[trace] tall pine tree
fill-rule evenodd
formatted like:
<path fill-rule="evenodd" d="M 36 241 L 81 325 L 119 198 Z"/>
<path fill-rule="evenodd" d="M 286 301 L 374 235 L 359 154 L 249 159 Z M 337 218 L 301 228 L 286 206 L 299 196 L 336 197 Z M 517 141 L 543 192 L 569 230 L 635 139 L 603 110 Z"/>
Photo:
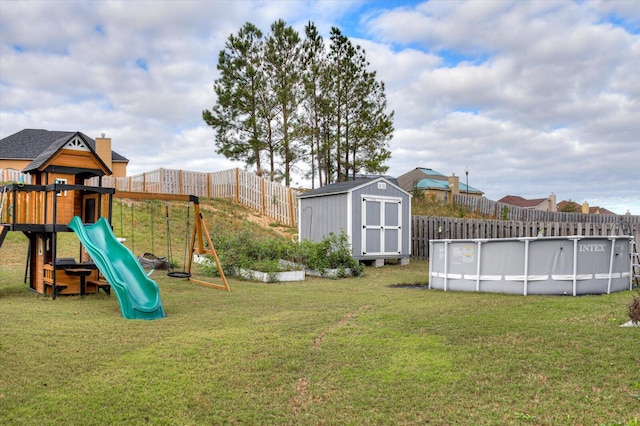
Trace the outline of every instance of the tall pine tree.
<path fill-rule="evenodd" d="M 266 51 L 264 60 L 266 75 L 270 82 L 270 88 L 275 96 L 276 104 L 278 108 L 278 125 L 280 132 L 279 154 L 283 165 L 283 174 L 285 185 L 290 186 L 292 168 L 300 158 L 295 132 L 299 115 L 299 107 L 303 98 L 303 89 L 300 70 L 301 62 L 301 56 L 300 51 L 301 47 L 299 34 L 282 20 L 278 20 L 271 25 L 271 33 L 266 42 Z"/>
<path fill-rule="evenodd" d="M 215 129 L 218 152 L 231 159 L 243 161 L 250 166 L 255 165 L 258 175 L 263 173 L 262 159 L 268 158 L 271 180 L 281 176 L 288 186 L 298 163 L 305 163 L 314 187 L 316 181 L 321 186 L 337 181 L 353 179 L 362 171 L 369 173 L 384 173 L 388 169 L 385 164 L 391 156 L 388 146 L 393 130 L 393 112 L 388 114 L 384 83 L 377 80 L 375 72 L 370 70 L 364 49 L 355 45 L 335 27 L 331 29 L 328 49 L 314 24 L 309 22 L 305 29 L 305 39 L 301 40 L 299 34 L 281 19 L 271 25 L 269 34 L 265 39 L 261 31 L 251 23 L 245 24 L 236 35 L 231 35 L 219 57 L 218 68 L 221 75 L 215 82 L 216 103 L 211 111 L 203 111 L 203 119 Z"/>
<path fill-rule="evenodd" d="M 255 165 L 257 174 L 262 175 L 261 155 L 265 145 L 263 128 L 259 112 L 260 104 L 260 94 L 264 87 L 264 74 L 262 68 L 262 33 L 254 24 L 246 23 L 239 31 L 237 35 L 231 35 L 219 55 L 217 68 L 220 72 L 220 77 L 213 83 L 217 101 L 212 110 L 203 110 L 203 118 L 206 123 L 215 129 L 217 152 L 232 160 L 244 161 L 248 165 Z"/>
<path fill-rule="evenodd" d="M 324 46 L 324 42 L 315 25 L 310 21 L 305 28 L 306 37 L 303 43 L 302 54 L 302 77 L 304 88 L 303 111 L 301 121 L 301 130 L 300 135 L 303 140 L 303 144 L 307 149 L 308 160 L 311 165 L 308 176 L 311 180 L 312 188 L 315 188 L 316 176 L 320 187 L 327 181 L 323 179 L 325 168 L 325 157 L 323 153 L 328 148 L 322 136 L 323 117 L 325 117 L 326 102 L 324 86 L 326 82 L 325 73 L 326 68 Z"/>

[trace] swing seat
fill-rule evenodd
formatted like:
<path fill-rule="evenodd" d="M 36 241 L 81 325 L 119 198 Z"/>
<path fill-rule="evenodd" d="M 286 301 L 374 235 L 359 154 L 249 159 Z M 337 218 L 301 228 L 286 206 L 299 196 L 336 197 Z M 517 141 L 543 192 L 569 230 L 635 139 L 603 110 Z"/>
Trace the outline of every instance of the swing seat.
<path fill-rule="evenodd" d="M 158 257 L 151 253 L 147 252 L 137 258 L 143 268 L 145 269 L 168 270 L 169 268 L 169 260 L 165 257 Z"/>

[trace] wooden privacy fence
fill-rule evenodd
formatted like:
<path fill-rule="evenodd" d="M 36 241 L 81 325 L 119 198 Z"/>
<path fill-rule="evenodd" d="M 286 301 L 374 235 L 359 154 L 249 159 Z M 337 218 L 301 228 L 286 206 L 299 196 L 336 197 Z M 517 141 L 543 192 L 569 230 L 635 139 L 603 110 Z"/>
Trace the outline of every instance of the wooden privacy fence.
<path fill-rule="evenodd" d="M 246 206 L 259 212 L 264 215 L 284 224 L 294 227 L 297 222 L 297 214 L 296 191 L 292 189 L 267 180 L 256 175 L 236 168 L 227 170 L 209 173 L 167 169 L 162 168 L 152 171 L 133 176 L 119 178 L 107 177 L 102 177 L 102 186 L 115 188 L 122 191 L 180 195 L 192 195 L 209 198 L 225 198 Z M 88 184 L 94 186 L 98 186 L 98 178 L 91 178 Z"/>
<path fill-rule="evenodd" d="M 618 221 L 621 216 L 609 214 L 586 214 L 579 212 L 555 212 L 532 209 L 527 209 L 490 200 L 484 197 L 468 196 L 464 194 L 458 194 L 454 196 L 454 204 L 464 206 L 472 210 L 495 219 L 507 220 L 530 221 L 561 222 L 584 222 L 607 223 Z M 625 215 L 624 218 L 632 223 L 640 223 L 640 216 Z"/>
<path fill-rule="evenodd" d="M 592 235 L 605 236 L 614 233 L 622 234 L 621 229 L 617 228 L 614 222 L 606 223 L 582 222 L 558 222 L 466 219 L 445 217 L 423 216 L 412 216 L 412 257 L 423 259 L 429 259 L 429 240 L 434 239 L 461 239 L 534 237 L 542 233 L 543 236 L 572 236 L 576 235 L 588 236 Z M 640 223 L 630 223 L 635 240 L 640 239 Z M 608 215 L 616 218 L 626 220 L 626 218 L 614 215 Z"/>

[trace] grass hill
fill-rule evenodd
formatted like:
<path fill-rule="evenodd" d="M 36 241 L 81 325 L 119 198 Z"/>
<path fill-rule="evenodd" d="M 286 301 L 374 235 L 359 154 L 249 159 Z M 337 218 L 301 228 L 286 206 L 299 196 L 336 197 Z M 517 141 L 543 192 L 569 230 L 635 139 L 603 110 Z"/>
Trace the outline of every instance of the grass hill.
<path fill-rule="evenodd" d="M 428 216 L 468 218 L 486 218 L 488 217 L 463 206 L 456 206 L 450 203 L 443 201 L 434 200 L 428 197 L 417 196 L 412 198 L 412 215 Z"/>

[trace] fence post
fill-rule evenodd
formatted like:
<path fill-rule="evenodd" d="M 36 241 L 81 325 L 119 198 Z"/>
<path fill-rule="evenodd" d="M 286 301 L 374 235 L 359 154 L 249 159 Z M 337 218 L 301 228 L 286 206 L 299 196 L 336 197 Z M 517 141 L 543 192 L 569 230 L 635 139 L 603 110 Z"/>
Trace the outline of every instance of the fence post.
<path fill-rule="evenodd" d="M 289 198 L 289 209 L 290 223 L 291 227 L 295 227 L 296 223 L 296 219 L 294 215 L 295 210 L 294 207 L 294 201 L 293 192 L 291 188 L 289 186 L 288 190 Z"/>
<path fill-rule="evenodd" d="M 266 210 L 265 193 L 266 192 L 265 185 L 265 179 L 261 177 L 260 179 L 261 191 L 261 214 L 264 215 L 266 214 Z"/>
<path fill-rule="evenodd" d="M 239 203 L 239 170 L 237 167 L 235 170 L 235 202 L 238 203 Z"/>

